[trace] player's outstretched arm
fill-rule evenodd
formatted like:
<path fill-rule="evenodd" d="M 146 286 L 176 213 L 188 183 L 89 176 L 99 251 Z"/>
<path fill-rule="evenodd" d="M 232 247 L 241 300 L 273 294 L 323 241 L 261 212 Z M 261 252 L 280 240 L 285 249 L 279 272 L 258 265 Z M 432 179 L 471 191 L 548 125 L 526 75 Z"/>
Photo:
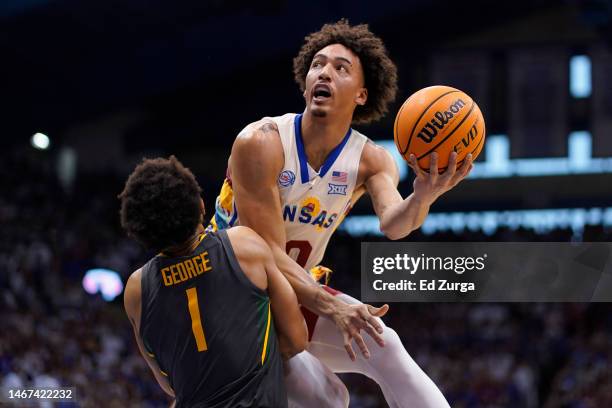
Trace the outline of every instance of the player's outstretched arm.
<path fill-rule="evenodd" d="M 367 305 L 349 305 L 329 294 L 311 279 L 308 273 L 285 253 L 286 238 L 282 216 L 280 196 L 276 180 L 284 165 L 284 154 L 277 127 L 273 122 L 262 121 L 249 126 L 239 135 L 234 143 L 230 159 L 230 169 L 236 205 L 241 225 L 245 225 L 256 231 L 270 246 L 276 265 L 292 286 L 300 303 L 317 314 L 332 319 L 344 336 L 346 351 L 353 360 L 355 356 L 350 340 L 355 340 L 365 357 L 369 356 L 369 352 L 360 334 L 360 330 L 366 330 L 382 347 L 384 343 L 380 335 L 382 328 L 374 317 L 386 314 L 387 307 L 377 308 Z"/>
<path fill-rule="evenodd" d="M 137 344 L 141 354 L 149 366 L 161 388 L 170 396 L 174 398 L 175 394 L 169 383 L 167 377 L 163 376 L 157 362 L 145 352 L 143 343 L 139 333 L 141 316 L 141 269 L 139 269 L 131 275 L 126 284 L 124 295 L 124 305 L 126 313 L 132 325 Z"/>
<path fill-rule="evenodd" d="M 362 157 L 362 163 L 365 181 L 366 189 L 371 197 L 374 209 L 380 221 L 380 228 L 386 237 L 393 240 L 403 238 L 422 225 L 429 211 L 430 207 L 437 198 L 454 187 L 469 174 L 472 167 L 472 160 L 470 154 L 459 169 L 456 168 L 457 156 L 455 152 L 450 153 L 448 170 L 442 174 L 438 174 L 437 159 L 437 153 L 432 153 L 429 173 L 422 170 L 416 163 L 416 159 L 413 155 L 408 163 L 416 175 L 413 185 L 415 191 L 404 200 L 397 190 L 399 177 L 397 168 L 390 154 L 381 147 L 369 142 L 365 147 Z"/>
<path fill-rule="evenodd" d="M 254 284 L 261 289 L 267 289 L 270 298 L 270 302 L 281 353 L 285 361 L 306 348 L 308 341 L 308 333 L 306 324 L 300 311 L 296 295 L 288 281 L 277 268 L 271 250 L 264 240 L 251 229 L 243 226 L 228 229 L 228 235 L 232 243 L 234 251 L 243 271 Z"/>

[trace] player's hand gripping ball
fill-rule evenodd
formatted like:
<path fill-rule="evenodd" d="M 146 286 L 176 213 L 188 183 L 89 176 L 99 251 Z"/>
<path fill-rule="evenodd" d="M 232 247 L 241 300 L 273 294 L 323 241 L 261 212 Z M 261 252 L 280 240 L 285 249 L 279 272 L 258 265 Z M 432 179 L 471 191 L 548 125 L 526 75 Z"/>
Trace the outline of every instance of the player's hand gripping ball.
<path fill-rule="evenodd" d="M 409 97 L 401 107 L 396 117 L 394 129 L 394 138 L 396 146 L 407 162 L 411 154 L 415 155 L 419 167 L 425 171 L 429 172 L 430 164 L 430 155 L 434 152 L 438 152 L 438 173 L 444 172 L 448 165 L 449 156 L 452 151 L 457 152 L 457 169 L 461 166 L 467 155 L 471 153 L 473 161 L 482 150 L 485 138 L 485 125 L 483 116 L 477 104 L 465 93 L 457 89 L 446 86 L 432 86 L 420 90 Z"/>

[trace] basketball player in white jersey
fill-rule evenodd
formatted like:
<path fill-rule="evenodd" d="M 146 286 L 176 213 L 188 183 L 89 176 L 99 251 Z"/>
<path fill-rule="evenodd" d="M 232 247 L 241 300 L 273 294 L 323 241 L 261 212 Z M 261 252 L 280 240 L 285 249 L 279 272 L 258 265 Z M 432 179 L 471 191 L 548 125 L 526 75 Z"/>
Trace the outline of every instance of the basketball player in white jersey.
<path fill-rule="evenodd" d="M 225 228 L 238 224 L 249 226 L 260 234 L 272 248 L 277 265 L 292 285 L 304 310 L 311 341 L 307 350 L 291 359 L 287 366 L 286 382 L 290 407 L 307 407 L 348 406 L 348 391 L 333 372 L 355 372 L 364 374 L 379 384 L 390 407 L 441 408 L 449 406 L 441 392 L 407 353 L 395 331 L 385 325 L 379 317 L 387 313 L 388 307 L 375 308 L 316 282 L 307 271 L 316 267 L 321 260 L 331 235 L 356 200 L 366 191 L 370 196 L 382 231 L 389 239 L 400 239 L 421 226 L 433 202 L 467 176 L 472 166 L 471 156 L 456 170 L 456 153 L 451 153 L 448 171 L 439 176 L 437 169 L 437 156 L 433 153 L 429 174 L 421 170 L 412 156 L 409 164 L 416 173 L 413 193 L 404 200 L 397 189 L 398 171 L 390 154 L 350 126 L 354 123 L 367 123 L 382 117 L 396 92 L 396 68 L 387 56 L 382 41 L 371 33 L 366 25 L 351 26 L 343 20 L 308 36 L 294 63 L 294 73 L 304 95 L 306 106 L 303 113 L 266 118 L 247 126 L 235 140 L 229 161 L 228 176 L 219 195 L 210 228 Z M 354 353 L 353 340 L 362 354 Z"/>

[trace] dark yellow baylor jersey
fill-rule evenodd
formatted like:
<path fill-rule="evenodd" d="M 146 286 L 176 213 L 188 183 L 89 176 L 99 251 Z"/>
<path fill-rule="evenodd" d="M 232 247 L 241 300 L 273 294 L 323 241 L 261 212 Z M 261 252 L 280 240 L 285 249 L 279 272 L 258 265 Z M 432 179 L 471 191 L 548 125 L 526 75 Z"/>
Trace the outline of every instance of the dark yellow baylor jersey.
<path fill-rule="evenodd" d="M 175 392 L 177 407 L 287 407 L 287 401 L 281 360 L 267 293 L 256 287 L 241 270 L 225 231 L 204 235 L 195 251 L 187 256 L 172 258 L 159 255 L 149 261 L 142 269 L 142 308 L 140 333 L 148 353 L 155 358 Z"/>

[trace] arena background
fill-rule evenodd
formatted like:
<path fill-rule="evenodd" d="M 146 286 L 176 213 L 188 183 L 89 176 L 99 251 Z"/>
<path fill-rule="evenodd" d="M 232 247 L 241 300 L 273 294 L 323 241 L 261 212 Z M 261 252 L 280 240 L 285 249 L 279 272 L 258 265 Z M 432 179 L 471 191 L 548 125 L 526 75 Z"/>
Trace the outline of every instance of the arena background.
<path fill-rule="evenodd" d="M 0 4 L 0 70 L 2 114 L 0 125 L 0 387 L 60 385 L 77 387 L 80 406 L 130 407 L 167 405 L 167 400 L 138 353 L 122 306 L 121 283 L 150 256 L 123 235 L 118 224 L 118 195 L 129 172 L 142 157 L 177 155 L 197 175 L 210 210 L 222 181 L 232 141 L 243 126 L 261 117 L 301 111 L 304 103 L 292 76 L 292 61 L 305 35 L 344 16 L 354 23 L 366 22 L 382 37 L 399 69 L 400 94 L 384 121 L 360 129 L 378 142 L 391 141 L 394 113 L 409 94 L 425 86 L 442 83 L 463 89 L 478 102 L 486 118 L 488 141 L 471 178 L 435 203 L 426 225 L 407 240 L 448 241 L 610 241 L 612 236 L 612 5 L 607 0 L 504 2 L 474 1 L 304 2 L 184 1 L 179 4 L 157 1 L 4 0 Z M 385 320 L 398 331 L 407 349 L 442 390 L 453 407 L 612 407 L 612 307 L 608 304 L 395 304 Z M 359 242 L 381 240 L 367 196 L 358 204 L 330 244 L 324 264 L 335 270 L 331 285 L 359 298 Z M 385 407 L 376 384 L 359 375 L 343 375 L 351 394 L 351 407 Z M 411 175 L 407 173 L 399 185 L 403 196 L 411 192 Z"/>

